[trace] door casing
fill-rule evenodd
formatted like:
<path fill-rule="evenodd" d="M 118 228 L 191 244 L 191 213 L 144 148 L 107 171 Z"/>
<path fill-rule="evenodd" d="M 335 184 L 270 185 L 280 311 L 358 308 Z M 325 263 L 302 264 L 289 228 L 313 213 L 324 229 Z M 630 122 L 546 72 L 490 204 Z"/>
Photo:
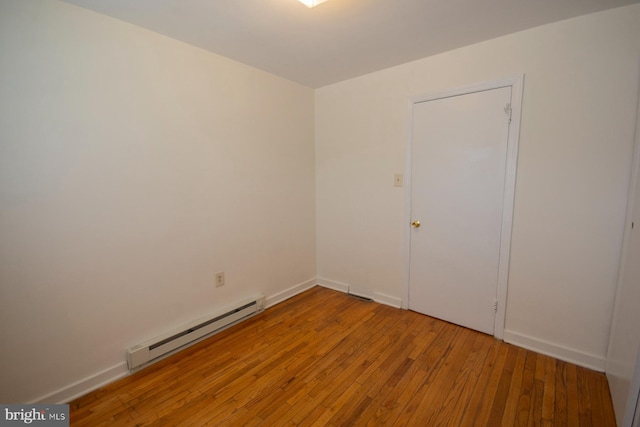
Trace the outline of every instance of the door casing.
<path fill-rule="evenodd" d="M 409 286 L 411 239 L 411 179 L 413 135 L 412 131 L 413 111 L 415 104 L 423 102 L 506 87 L 511 87 L 511 120 L 507 143 L 507 153 L 504 196 L 498 274 L 497 293 L 496 298 L 498 302 L 495 321 L 494 338 L 503 339 L 506 313 L 506 302 L 508 282 L 510 251 L 514 204 L 519 137 L 524 83 L 524 75 L 520 75 L 451 90 L 412 97 L 409 101 L 408 111 L 407 132 L 408 137 L 405 176 L 404 255 L 405 264 L 404 295 L 402 302 L 402 309 L 409 309 Z"/>

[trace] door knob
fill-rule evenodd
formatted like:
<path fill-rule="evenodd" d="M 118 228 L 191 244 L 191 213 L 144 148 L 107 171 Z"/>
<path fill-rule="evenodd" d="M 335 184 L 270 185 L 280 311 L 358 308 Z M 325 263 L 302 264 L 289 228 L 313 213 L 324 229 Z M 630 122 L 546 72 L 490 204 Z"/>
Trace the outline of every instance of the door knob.
<path fill-rule="evenodd" d="M 421 224 L 419 220 L 414 220 L 411 224 L 413 228 L 418 228 L 422 225 Z"/>

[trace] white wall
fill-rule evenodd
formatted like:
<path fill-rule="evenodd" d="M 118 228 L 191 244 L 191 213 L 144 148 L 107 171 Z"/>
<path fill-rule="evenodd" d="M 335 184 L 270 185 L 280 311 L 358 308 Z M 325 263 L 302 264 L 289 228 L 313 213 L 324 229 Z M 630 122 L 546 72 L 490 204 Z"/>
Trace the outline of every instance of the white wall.
<path fill-rule="evenodd" d="M 506 327 L 511 339 L 603 368 L 621 241 L 634 125 L 640 43 L 640 5 L 636 5 L 532 29 L 316 90 L 316 157 L 314 165 L 314 92 L 310 89 L 130 25 L 54 0 L 0 0 L 0 365 L 0 402 L 54 401 L 125 372 L 124 351 L 129 346 L 259 291 L 274 300 L 312 283 L 316 272 L 314 238 L 317 230 L 318 274 L 326 285 L 349 285 L 351 290 L 393 304 L 401 299 L 405 282 L 405 189 L 393 188 L 393 173 L 404 171 L 407 140 L 407 104 L 409 97 L 526 73 Z M 212 275 L 224 269 L 228 285 L 215 289 Z M 314 201 L 314 166 L 317 170 Z"/>
<path fill-rule="evenodd" d="M 139 28 L 67 4 L 49 0 L 0 0 L 0 402 L 28 402 L 53 393 L 46 401 L 59 400 L 124 372 L 125 348 L 257 292 L 276 299 L 279 293 L 315 278 L 314 120 L 313 90 Z M 226 271 L 226 287 L 214 287 L 214 273 Z"/>
<path fill-rule="evenodd" d="M 398 300 L 403 296 L 407 263 L 403 252 L 406 236 L 405 189 L 393 188 L 393 174 L 405 170 L 409 98 L 525 73 L 525 82 L 505 331 L 507 340 L 603 370 L 611 317 L 628 187 L 638 85 L 640 42 L 640 4 L 539 27 L 321 88 L 316 91 L 317 269 L 325 283 L 344 284 L 356 292 L 376 298 L 384 294 Z"/>

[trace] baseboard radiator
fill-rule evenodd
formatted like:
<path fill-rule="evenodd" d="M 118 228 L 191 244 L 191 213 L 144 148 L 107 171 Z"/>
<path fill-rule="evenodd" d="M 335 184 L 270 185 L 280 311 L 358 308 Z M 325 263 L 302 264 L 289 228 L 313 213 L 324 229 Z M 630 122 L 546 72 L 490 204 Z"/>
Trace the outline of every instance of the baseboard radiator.
<path fill-rule="evenodd" d="M 266 302 L 262 295 L 251 299 L 241 301 L 232 307 L 224 309 L 207 317 L 195 321 L 155 338 L 128 349 L 126 353 L 128 367 L 131 372 L 137 371 L 149 365 L 181 350 L 242 321 L 260 312 L 264 311 Z"/>

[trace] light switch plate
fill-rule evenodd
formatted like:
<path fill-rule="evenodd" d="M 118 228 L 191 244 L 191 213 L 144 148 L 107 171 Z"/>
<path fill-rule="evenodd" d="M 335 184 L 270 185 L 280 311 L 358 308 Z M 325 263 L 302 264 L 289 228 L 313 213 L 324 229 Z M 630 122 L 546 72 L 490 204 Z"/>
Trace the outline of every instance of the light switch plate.
<path fill-rule="evenodd" d="M 394 186 L 397 187 L 403 187 L 403 174 L 394 174 Z"/>

